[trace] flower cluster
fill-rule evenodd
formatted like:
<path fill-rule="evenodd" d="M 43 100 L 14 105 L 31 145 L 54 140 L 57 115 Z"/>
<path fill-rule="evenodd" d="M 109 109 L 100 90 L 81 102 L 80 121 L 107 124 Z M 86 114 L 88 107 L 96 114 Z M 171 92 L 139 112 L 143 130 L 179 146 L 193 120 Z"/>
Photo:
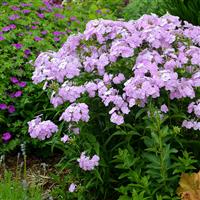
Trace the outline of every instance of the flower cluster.
<path fill-rule="evenodd" d="M 161 17 L 154 15 L 145 15 L 135 21 L 130 21 L 126 22 L 122 21 L 101 20 L 93 20 L 88 23 L 85 32 L 70 36 L 66 42 L 58 52 L 53 52 L 41 53 L 35 62 L 35 70 L 32 78 L 35 84 L 44 81 L 52 82 L 56 81 L 60 84 L 60 88 L 57 93 L 53 91 L 51 102 L 55 107 L 64 103 L 67 101 L 73 104 L 63 114 L 60 119 L 64 119 L 68 122 L 81 120 L 81 116 L 73 120 L 71 114 L 74 103 L 77 99 L 81 100 L 81 96 L 86 93 L 91 97 L 98 96 L 106 107 L 112 106 L 109 112 L 111 121 L 118 125 L 123 124 L 125 115 L 129 114 L 132 107 L 137 106 L 144 107 L 148 101 L 149 97 L 154 99 L 160 97 L 161 91 L 166 91 L 172 101 L 174 99 L 188 98 L 193 99 L 195 96 L 195 89 L 200 86 L 200 74 L 198 70 L 200 50 L 199 45 L 200 41 L 197 33 L 200 33 L 200 28 L 187 23 L 182 25 L 178 17 L 167 14 Z M 118 69 L 114 63 L 134 58 L 137 58 L 129 66 L 125 65 Z M 80 81 L 76 82 L 77 78 L 83 82 L 85 74 L 89 73 L 91 78 L 80 85 Z M 163 112 L 167 112 L 169 108 L 162 107 Z"/>
<path fill-rule="evenodd" d="M 46 140 L 44 139 L 49 138 L 53 135 L 52 134 L 58 131 L 58 127 L 52 122 L 49 120 L 45 121 L 41 121 L 41 119 L 40 117 L 36 117 L 38 118 L 31 120 L 33 121 L 28 122 L 29 127 L 28 131 L 31 137 L 34 138 L 38 138 L 40 140 Z"/>
<path fill-rule="evenodd" d="M 60 120 L 63 120 L 67 122 L 77 122 L 81 121 L 88 122 L 89 118 L 89 111 L 88 106 L 84 103 L 73 103 L 75 104 L 71 104 L 65 111 L 65 112 L 61 115 Z"/>
<path fill-rule="evenodd" d="M 191 102 L 188 106 L 188 113 L 193 114 L 196 116 L 194 117 L 198 119 L 196 120 L 197 119 L 188 120 L 184 120 L 182 124 L 182 127 L 184 127 L 188 129 L 200 130 L 200 122 L 196 121 L 200 118 L 200 100 L 195 101 L 197 102 Z"/>
<path fill-rule="evenodd" d="M 94 167 L 99 165 L 99 160 L 100 160 L 99 156 L 95 155 L 90 159 L 90 157 L 86 156 L 84 151 L 83 153 L 82 151 L 80 158 L 76 160 L 79 162 L 80 169 L 81 168 L 86 171 L 90 171 L 94 169 Z"/>

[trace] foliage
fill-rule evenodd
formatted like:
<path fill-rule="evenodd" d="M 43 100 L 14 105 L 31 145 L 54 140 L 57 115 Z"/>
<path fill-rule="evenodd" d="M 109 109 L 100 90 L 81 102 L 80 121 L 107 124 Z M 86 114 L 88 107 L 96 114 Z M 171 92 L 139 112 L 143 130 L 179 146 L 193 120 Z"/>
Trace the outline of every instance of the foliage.
<path fill-rule="evenodd" d="M 198 0 L 164 0 L 163 8 L 167 10 L 172 14 L 178 16 L 183 20 L 185 20 L 195 25 L 200 25 L 200 1 Z"/>
<path fill-rule="evenodd" d="M 123 17 L 127 20 L 133 19 L 133 20 L 137 19 L 142 16 L 142 15 L 147 14 L 155 13 L 159 15 L 165 14 L 165 10 L 163 8 L 163 0 L 131 0 L 127 6 L 123 9 L 123 14 L 122 12 Z"/>
<path fill-rule="evenodd" d="M 52 119 L 55 113 L 50 113 L 52 110 L 48 102 L 48 98 L 40 86 L 33 85 L 31 79 L 31 75 L 34 68 L 31 63 L 40 52 L 48 50 L 48 49 L 57 50 L 67 38 L 69 34 L 83 30 L 86 22 L 97 17 L 112 18 L 112 13 L 106 8 L 100 7 L 93 2 L 88 3 L 86 2 L 80 4 L 80 5 L 75 2 L 67 3 L 64 7 L 57 5 L 43 4 L 41 0 L 31 1 L 26 1 L 26 3 L 19 2 L 18 0 L 14 0 L 7 3 L 4 1 L 0 7 L 0 14 L 1 18 L 0 27 L 0 63 L 1 67 L 0 72 L 0 114 L 1 138 L 0 143 L 1 147 L 0 154 L 3 154 L 16 148 L 16 146 L 22 142 L 32 143 L 27 135 L 27 122 L 35 116 L 45 112 Z M 3 138 L 3 133 L 8 132 L 11 134 L 11 140 L 6 142 Z M 32 145 L 40 147 L 41 143 L 33 142 Z"/>

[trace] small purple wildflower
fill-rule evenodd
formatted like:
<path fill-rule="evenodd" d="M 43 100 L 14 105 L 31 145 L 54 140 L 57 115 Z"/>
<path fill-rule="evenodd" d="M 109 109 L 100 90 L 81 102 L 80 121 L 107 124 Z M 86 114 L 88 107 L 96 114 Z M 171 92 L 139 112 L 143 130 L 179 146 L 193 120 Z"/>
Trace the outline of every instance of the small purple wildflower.
<path fill-rule="evenodd" d="M 30 3 L 26 4 L 28 3 L 21 3 L 20 6 L 25 7 L 29 7 L 33 5 Z"/>
<path fill-rule="evenodd" d="M 22 88 L 26 86 L 26 82 L 22 81 L 24 82 L 20 82 L 19 81 L 18 86 L 22 87 Z"/>
<path fill-rule="evenodd" d="M 38 13 L 37 16 L 42 19 L 45 17 L 43 13 Z"/>
<path fill-rule="evenodd" d="M 34 30 L 38 28 L 37 26 L 32 26 L 31 28 Z"/>
<path fill-rule="evenodd" d="M 56 31 L 54 31 L 53 34 L 54 36 L 58 36 L 62 35 L 62 32 Z"/>
<path fill-rule="evenodd" d="M 15 112 L 15 107 L 13 105 L 9 105 L 8 108 L 8 112 L 11 113 Z"/>
<path fill-rule="evenodd" d="M 0 36 L 0 41 L 2 41 L 6 39 L 2 36 Z"/>
<path fill-rule="evenodd" d="M 12 44 L 12 46 L 13 46 L 17 49 L 21 49 L 23 45 L 19 43 L 15 43 L 17 44 Z"/>
<path fill-rule="evenodd" d="M 2 31 L 7 32 L 11 29 L 10 26 L 6 26 L 2 28 Z"/>
<path fill-rule="evenodd" d="M 43 38 L 36 36 L 34 38 L 35 41 L 39 41 L 43 40 Z"/>
<path fill-rule="evenodd" d="M 4 6 L 8 5 L 8 3 L 6 2 L 2 2 L 3 7 Z"/>
<path fill-rule="evenodd" d="M 56 37 L 54 37 L 54 41 L 58 42 L 59 40 L 60 42 L 60 38 Z"/>
<path fill-rule="evenodd" d="M 45 30 L 41 32 L 42 35 L 46 35 L 48 32 Z"/>
<path fill-rule="evenodd" d="M 24 54 L 28 55 L 32 52 L 28 49 L 26 49 L 24 52 Z"/>
<path fill-rule="evenodd" d="M 10 16 L 9 19 L 13 21 L 20 18 L 21 17 L 17 14 L 14 14 Z"/>
<path fill-rule="evenodd" d="M 20 97 L 22 95 L 22 91 L 20 90 L 14 93 L 16 94 L 14 96 L 16 97 Z"/>
<path fill-rule="evenodd" d="M 20 10 L 21 9 L 17 6 L 13 6 L 10 8 L 14 11 Z"/>
<path fill-rule="evenodd" d="M 16 77 L 12 77 L 11 76 L 10 81 L 15 84 L 19 82 L 19 81 Z"/>
<path fill-rule="evenodd" d="M 15 24 L 11 24 L 9 25 L 10 29 L 16 29 L 16 25 Z"/>
<path fill-rule="evenodd" d="M 10 98 L 15 98 L 15 93 L 11 93 L 9 94 Z"/>
<path fill-rule="evenodd" d="M 0 106 L 0 110 L 3 110 L 7 109 L 7 105 L 3 103 L 1 103 Z"/>
<path fill-rule="evenodd" d="M 22 10 L 22 13 L 27 14 L 31 12 L 31 10 L 25 9 L 27 10 Z"/>
<path fill-rule="evenodd" d="M 65 17 L 65 16 L 58 13 L 55 13 L 54 16 L 59 19 L 64 19 Z"/>
<path fill-rule="evenodd" d="M 76 16 L 71 16 L 70 19 L 70 21 L 76 21 L 77 20 Z"/>
<path fill-rule="evenodd" d="M 11 138 L 12 137 L 10 132 L 5 132 L 4 134 L 3 132 L 2 139 L 2 140 L 6 142 L 10 140 Z"/>
<path fill-rule="evenodd" d="M 97 11 L 96 9 L 96 13 L 101 14 L 102 14 L 102 12 L 99 8 Z"/>

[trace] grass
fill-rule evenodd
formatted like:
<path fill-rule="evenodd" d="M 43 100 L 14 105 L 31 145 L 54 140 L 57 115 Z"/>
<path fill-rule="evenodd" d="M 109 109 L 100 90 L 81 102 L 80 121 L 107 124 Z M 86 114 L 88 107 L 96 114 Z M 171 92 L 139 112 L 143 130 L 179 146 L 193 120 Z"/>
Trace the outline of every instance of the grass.
<path fill-rule="evenodd" d="M 32 186 L 28 185 L 26 181 L 20 181 L 12 178 L 12 176 L 11 172 L 5 171 L 4 174 L 3 178 L 1 178 L 0 183 L 0 200 L 41 200 L 42 198 L 42 194 L 41 189 L 37 186 Z"/>

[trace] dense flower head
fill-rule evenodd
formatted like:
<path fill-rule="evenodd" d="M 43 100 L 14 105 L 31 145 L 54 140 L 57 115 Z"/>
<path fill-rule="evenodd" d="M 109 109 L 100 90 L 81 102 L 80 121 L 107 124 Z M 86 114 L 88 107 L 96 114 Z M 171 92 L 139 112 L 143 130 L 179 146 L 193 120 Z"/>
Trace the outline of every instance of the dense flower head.
<path fill-rule="evenodd" d="M 40 140 L 46 140 L 44 139 L 49 138 L 53 135 L 52 134 L 58 131 L 58 127 L 54 123 L 49 120 L 45 121 L 41 121 L 41 119 L 40 117 L 36 117 L 36 119 L 31 120 L 33 121 L 28 122 L 29 127 L 28 131 L 31 137 L 34 138 L 38 138 Z"/>
<path fill-rule="evenodd" d="M 78 159 L 77 160 L 79 164 L 79 167 L 85 171 L 90 171 L 94 169 L 96 165 L 97 167 L 99 164 L 99 160 L 100 160 L 99 156 L 95 155 L 90 159 L 90 157 L 86 156 L 84 151 L 83 153 L 82 151 L 80 158 Z"/>
<path fill-rule="evenodd" d="M 88 106 L 84 103 L 74 103 L 70 105 L 62 114 L 60 118 L 60 120 L 63 120 L 67 122 L 77 122 L 81 121 L 88 122 L 89 120 L 89 111 Z"/>
<path fill-rule="evenodd" d="M 67 101 L 71 103 L 81 100 L 82 94 L 87 94 L 90 98 L 98 96 L 107 108 L 111 106 L 110 114 L 112 122 L 118 125 L 124 123 L 124 118 L 130 111 L 133 106 L 137 106 L 144 107 L 147 103 L 149 98 L 155 99 L 160 97 L 162 91 L 166 92 L 171 100 L 176 99 L 188 98 L 192 99 L 196 97 L 196 88 L 200 86 L 200 73 L 197 68 L 200 64 L 200 49 L 198 46 L 200 42 L 198 35 L 200 28 L 187 23 L 182 24 L 178 17 L 167 14 L 161 17 L 153 14 L 151 15 L 145 15 L 135 21 L 116 21 L 99 19 L 88 22 L 85 31 L 76 35 L 71 35 L 58 52 L 47 52 L 41 53 L 35 62 L 35 70 L 32 78 L 35 84 L 44 81 L 50 82 L 55 81 L 60 84 L 60 89 L 52 95 L 51 102 L 55 107 L 59 105 L 63 104 Z M 130 60 L 135 55 L 135 61 L 130 62 L 130 66 L 127 66 L 115 69 L 115 63 L 121 60 Z M 84 74 L 90 74 L 91 78 L 80 85 L 76 80 L 77 77 L 83 81 Z M 67 112 L 60 117 L 69 122 L 73 117 Z M 166 113 L 169 109 L 163 104 L 161 111 Z M 63 87 L 66 82 L 71 83 Z"/>

